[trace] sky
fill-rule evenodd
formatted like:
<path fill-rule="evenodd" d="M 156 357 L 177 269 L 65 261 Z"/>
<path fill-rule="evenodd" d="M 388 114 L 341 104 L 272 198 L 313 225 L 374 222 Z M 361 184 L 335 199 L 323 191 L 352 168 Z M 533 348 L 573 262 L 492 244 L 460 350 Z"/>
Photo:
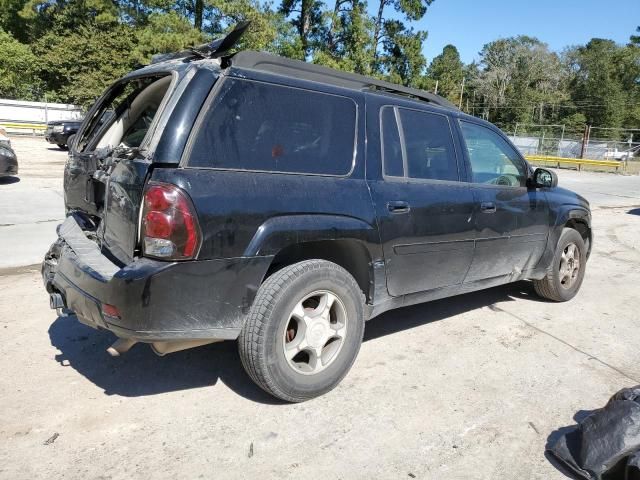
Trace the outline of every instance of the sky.
<path fill-rule="evenodd" d="M 452 44 L 458 48 L 463 62 L 468 63 L 478 58 L 478 53 L 486 43 L 498 38 L 524 34 L 535 37 L 548 44 L 552 50 L 559 52 L 566 46 L 584 44 L 594 37 L 611 39 L 620 43 L 628 43 L 629 37 L 640 24 L 640 0 L 467 0 L 435 0 L 422 20 L 412 23 L 414 28 L 429 31 L 423 50 L 429 62 L 440 53 L 445 45 Z M 377 1 L 369 0 L 369 9 L 377 8 Z"/>

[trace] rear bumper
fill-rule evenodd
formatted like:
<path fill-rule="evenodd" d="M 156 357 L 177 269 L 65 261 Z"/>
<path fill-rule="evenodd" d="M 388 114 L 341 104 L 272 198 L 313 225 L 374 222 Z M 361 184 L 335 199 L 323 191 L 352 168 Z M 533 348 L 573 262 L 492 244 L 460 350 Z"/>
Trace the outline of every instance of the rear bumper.
<path fill-rule="evenodd" d="M 129 338 L 144 342 L 195 339 L 235 339 L 239 334 L 244 318 L 272 257 L 260 257 L 184 262 L 164 262 L 140 257 L 124 267 L 117 266 L 101 253 L 97 244 L 85 236 L 72 216 L 58 227 L 59 240 L 48 251 L 42 266 L 43 280 L 48 291 L 61 293 L 67 308 L 73 311 L 81 322 L 97 328 L 108 329 L 121 338 Z M 119 317 L 103 315 L 102 304 L 114 305 L 119 311 Z"/>

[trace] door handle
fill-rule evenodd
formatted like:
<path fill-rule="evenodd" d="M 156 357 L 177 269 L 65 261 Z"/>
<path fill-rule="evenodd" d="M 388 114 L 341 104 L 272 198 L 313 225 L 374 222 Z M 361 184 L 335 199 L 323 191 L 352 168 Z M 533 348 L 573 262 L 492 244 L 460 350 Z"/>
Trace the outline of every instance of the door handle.
<path fill-rule="evenodd" d="M 410 211 L 410 207 L 408 202 L 402 201 L 392 201 L 387 203 L 387 207 L 390 212 L 394 214 L 398 214 L 407 213 Z"/>
<path fill-rule="evenodd" d="M 480 209 L 482 213 L 495 213 L 497 209 L 495 203 L 491 202 L 482 202 L 480 206 Z"/>

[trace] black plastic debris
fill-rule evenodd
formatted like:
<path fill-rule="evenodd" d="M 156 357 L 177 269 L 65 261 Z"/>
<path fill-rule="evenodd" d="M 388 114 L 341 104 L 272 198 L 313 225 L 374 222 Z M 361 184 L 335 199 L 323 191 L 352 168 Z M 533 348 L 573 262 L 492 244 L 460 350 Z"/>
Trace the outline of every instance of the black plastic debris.
<path fill-rule="evenodd" d="M 598 409 L 579 421 L 576 426 L 562 429 L 557 432 L 560 436 L 554 441 L 550 440 L 547 451 L 564 466 L 579 477 L 594 480 L 640 480 L 640 385 L 621 390 L 612 397 L 604 408 Z"/>

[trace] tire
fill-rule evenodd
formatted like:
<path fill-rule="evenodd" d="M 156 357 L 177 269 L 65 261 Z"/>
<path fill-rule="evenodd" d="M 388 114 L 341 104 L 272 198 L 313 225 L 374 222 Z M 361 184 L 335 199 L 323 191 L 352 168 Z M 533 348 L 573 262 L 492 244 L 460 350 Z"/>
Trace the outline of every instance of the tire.
<path fill-rule="evenodd" d="M 67 148 L 65 144 L 57 144 L 58 148 L 62 150 L 66 150 Z"/>
<path fill-rule="evenodd" d="M 364 331 L 364 319 L 363 312 L 364 296 L 354 278 L 345 270 L 336 264 L 323 260 L 307 260 L 286 267 L 272 274 L 260 287 L 238 339 L 240 358 L 245 369 L 254 382 L 271 395 L 289 402 L 301 402 L 321 395 L 333 389 L 349 371 L 359 351 Z M 318 359 L 317 351 L 321 351 L 320 364 L 316 363 Z M 307 349 L 297 351 L 302 345 L 307 345 Z M 325 345 L 324 340 L 334 334 L 336 338 L 329 338 Z"/>
<path fill-rule="evenodd" d="M 583 238 L 576 230 L 569 228 L 564 228 L 557 245 L 555 254 L 550 266 L 545 277 L 540 280 L 534 280 L 534 288 L 537 294 L 542 297 L 557 302 L 564 302 L 570 300 L 577 294 L 583 281 L 586 267 L 586 247 Z M 576 246 L 577 252 L 574 256 L 578 259 L 579 263 L 577 271 L 574 270 L 576 263 L 569 264 L 566 260 L 563 265 L 563 253 L 567 259 L 572 245 Z M 566 270 L 561 269 L 566 266 Z M 570 269 L 572 273 L 568 273 Z"/>

